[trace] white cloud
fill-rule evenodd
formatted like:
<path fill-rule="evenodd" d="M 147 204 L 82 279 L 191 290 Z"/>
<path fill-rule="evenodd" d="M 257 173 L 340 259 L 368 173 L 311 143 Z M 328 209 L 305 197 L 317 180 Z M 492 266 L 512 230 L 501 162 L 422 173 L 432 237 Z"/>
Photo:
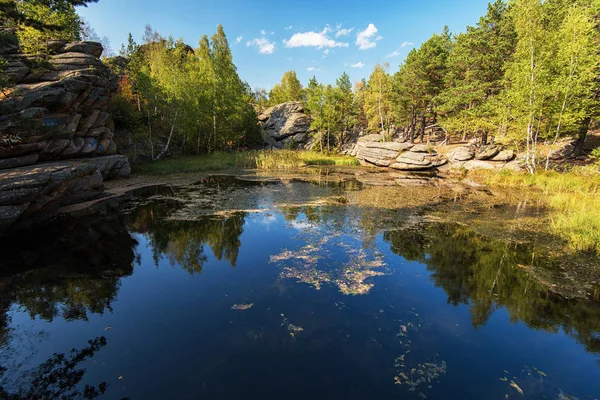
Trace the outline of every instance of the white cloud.
<path fill-rule="evenodd" d="M 267 38 L 261 37 L 263 38 L 256 38 L 251 41 L 249 41 L 245 44 L 248 46 L 252 46 L 254 45 L 258 47 L 261 54 L 272 54 L 275 50 L 275 45 L 273 42 L 269 42 Z"/>
<path fill-rule="evenodd" d="M 243 36 L 239 36 L 238 38 L 237 36 L 235 43 L 237 44 L 241 43 L 242 39 L 243 41 Z"/>
<path fill-rule="evenodd" d="M 264 36 L 265 34 L 266 36 L 266 31 L 264 30 L 262 30 L 261 29 L 260 34 Z"/>
<path fill-rule="evenodd" d="M 325 47 L 329 48 L 342 47 L 348 47 L 348 43 L 342 42 L 338 42 L 328 37 L 327 33 L 331 31 L 331 27 L 327 26 L 320 32 L 313 32 L 313 31 L 294 34 L 289 40 L 284 40 L 285 46 L 289 48 L 302 47 L 315 47 L 318 49 Z"/>
<path fill-rule="evenodd" d="M 406 41 L 402 43 L 401 46 L 401 47 L 405 48 L 403 47 L 410 47 L 414 46 L 414 43 Z"/>
<path fill-rule="evenodd" d="M 370 23 L 364 31 L 358 31 L 357 36 L 356 44 L 359 48 L 359 50 L 366 50 L 372 48 L 376 46 L 376 41 L 383 39 L 381 36 L 376 36 L 378 31 L 374 24 Z"/>
<path fill-rule="evenodd" d="M 307 70 L 310 71 L 319 71 L 322 69 L 313 67 L 308 67 Z"/>
<path fill-rule="evenodd" d="M 394 58 L 400 56 L 400 52 L 399 51 L 395 51 L 391 53 L 387 55 L 386 54 L 386 58 Z"/>
<path fill-rule="evenodd" d="M 339 26 L 335 35 L 336 38 L 342 36 L 346 36 L 350 34 L 354 29 L 354 27 L 347 29 L 345 28 L 343 29 L 340 27 Z"/>
<path fill-rule="evenodd" d="M 294 27 L 291 25 L 284 28 L 286 30 L 290 30 Z"/>
<path fill-rule="evenodd" d="M 349 65 L 351 66 L 349 67 L 356 68 L 362 68 L 366 65 L 365 64 L 361 62 L 358 62 L 354 64 Z"/>
<path fill-rule="evenodd" d="M 330 50 L 329 49 L 325 49 L 323 52 L 323 53 L 325 56 L 329 54 L 330 52 Z"/>
<path fill-rule="evenodd" d="M 276 34 L 275 33 L 274 31 L 269 33 L 272 35 Z"/>

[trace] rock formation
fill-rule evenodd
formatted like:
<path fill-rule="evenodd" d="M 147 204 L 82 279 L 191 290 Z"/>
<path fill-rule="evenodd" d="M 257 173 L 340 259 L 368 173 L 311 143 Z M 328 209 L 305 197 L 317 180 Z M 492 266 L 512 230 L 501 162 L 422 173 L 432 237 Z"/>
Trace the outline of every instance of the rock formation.
<path fill-rule="evenodd" d="M 302 147 L 308 142 L 311 119 L 305 114 L 303 104 L 299 102 L 289 102 L 277 105 L 266 110 L 260 114 L 258 118 L 264 132 L 264 140 L 269 149 L 296 148 Z"/>
<path fill-rule="evenodd" d="M 100 196 L 103 189 L 103 180 L 130 176 L 130 166 L 127 158 L 117 154 L 117 147 L 114 140 L 114 122 L 108 110 L 110 96 L 117 90 L 118 78 L 99 59 L 103 49 L 99 42 L 80 42 L 48 41 L 47 46 L 48 54 L 14 54 L 15 48 L 9 46 L 0 49 L 0 57 L 8 61 L 7 74 L 14 85 L 0 93 L 0 232 L 13 224 L 22 225 L 52 216 L 58 207 Z"/>
<path fill-rule="evenodd" d="M 116 154 L 117 149 L 114 140 L 114 122 L 107 110 L 110 95 L 116 91 L 118 82 L 116 77 L 97 57 L 103 52 L 100 43 L 90 42 L 67 43 L 60 41 L 53 41 L 48 46 L 54 54 L 45 56 L 14 54 L 1 56 L 9 62 L 7 72 L 15 84 L 0 101 L 0 135 L 5 143 L 0 143 L 0 168 L 6 169 L 46 161 L 87 157 L 93 157 Z"/>
<path fill-rule="evenodd" d="M 445 153 L 445 146 L 437 147 L 424 144 L 412 144 L 401 139 L 396 139 L 390 142 L 385 142 L 382 135 L 370 134 L 359 138 L 354 147 L 345 153 L 357 157 L 361 164 L 389 168 L 401 171 L 434 171 L 443 167 L 447 169 L 506 169 L 518 170 L 523 168 L 523 161 L 517 157 L 513 150 L 505 149 L 500 145 L 493 144 L 480 147 L 470 146 L 459 146 L 449 151 L 444 155 L 437 152 Z"/>

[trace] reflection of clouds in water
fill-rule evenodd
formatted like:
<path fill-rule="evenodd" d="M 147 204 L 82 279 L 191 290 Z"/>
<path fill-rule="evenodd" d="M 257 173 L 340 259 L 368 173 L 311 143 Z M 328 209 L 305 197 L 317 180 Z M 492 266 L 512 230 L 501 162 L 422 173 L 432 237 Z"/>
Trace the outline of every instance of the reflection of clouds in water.
<path fill-rule="evenodd" d="M 277 218 L 274 214 L 270 213 L 266 213 L 261 215 L 263 216 L 257 220 L 262 225 L 268 226 L 273 224 L 277 222 Z"/>
<path fill-rule="evenodd" d="M 307 221 L 302 221 L 294 220 L 289 223 L 291 227 L 297 230 L 308 230 L 314 228 L 313 224 Z"/>

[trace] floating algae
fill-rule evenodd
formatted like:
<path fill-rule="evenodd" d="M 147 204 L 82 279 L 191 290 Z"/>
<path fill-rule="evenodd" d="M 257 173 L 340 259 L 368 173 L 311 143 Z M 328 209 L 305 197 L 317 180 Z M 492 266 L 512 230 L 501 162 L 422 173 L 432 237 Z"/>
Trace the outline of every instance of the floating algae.
<path fill-rule="evenodd" d="M 366 282 L 371 277 L 385 275 L 380 269 L 386 265 L 381 254 L 375 249 L 365 249 L 359 246 L 354 246 L 344 242 L 342 237 L 339 233 L 321 236 L 316 233 L 309 236 L 307 240 L 312 241 L 295 251 L 285 250 L 279 254 L 271 256 L 270 262 L 282 265 L 281 279 L 294 279 L 302 283 L 309 284 L 319 291 L 324 284 L 334 284 L 344 295 L 366 295 L 375 284 Z M 333 249 L 338 250 L 342 248 L 348 261 L 337 261 L 330 263 L 334 258 L 327 255 Z"/>
<path fill-rule="evenodd" d="M 281 314 L 283 321 L 281 325 L 286 327 L 290 334 L 290 336 L 294 337 L 297 333 L 304 331 L 304 328 L 300 326 L 290 323 L 288 319 L 283 315 L 285 314 Z"/>
<path fill-rule="evenodd" d="M 407 387 L 409 392 L 416 392 L 424 386 L 428 389 L 433 388 L 433 383 L 437 381 L 441 376 L 446 374 L 447 368 L 446 361 L 412 362 L 411 358 L 412 342 L 409 338 L 412 331 L 417 329 L 422 325 L 411 322 L 404 323 L 400 322 L 399 330 L 397 336 L 399 343 L 403 349 L 403 353 L 395 359 L 395 367 L 397 370 L 397 374 L 394 378 L 395 384 Z M 428 398 L 421 390 L 418 394 L 421 398 Z M 410 313 L 418 317 L 418 314 L 411 312 Z"/>
<path fill-rule="evenodd" d="M 232 310 L 236 310 L 241 311 L 247 310 L 253 307 L 254 304 L 252 303 L 248 303 L 250 304 L 236 304 L 231 307 Z"/>

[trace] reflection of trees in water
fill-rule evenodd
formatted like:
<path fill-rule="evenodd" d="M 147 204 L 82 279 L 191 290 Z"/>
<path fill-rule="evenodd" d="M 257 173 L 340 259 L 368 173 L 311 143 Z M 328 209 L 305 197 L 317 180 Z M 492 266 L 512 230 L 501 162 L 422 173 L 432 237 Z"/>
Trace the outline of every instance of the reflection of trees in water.
<path fill-rule="evenodd" d="M 131 274 L 133 270 L 135 240 L 129 234 L 117 214 L 116 209 L 111 209 L 109 204 L 104 204 L 98 213 L 77 219 L 66 219 L 23 233 L 3 238 L 0 242 L 0 300 L 0 344 L 5 343 L 9 316 L 8 311 L 12 305 L 18 305 L 24 308 L 32 318 L 37 317 L 50 321 L 59 316 L 69 320 L 86 320 L 89 313 L 101 314 L 108 310 L 118 291 L 120 278 Z"/>
<path fill-rule="evenodd" d="M 14 336 L 24 334 L 9 330 L 11 306 L 16 305 L 28 312 L 32 319 L 36 317 L 49 321 L 60 316 L 67 320 L 87 320 L 89 314 L 100 314 L 111 310 L 111 304 L 116 298 L 121 277 L 130 275 L 133 270 L 135 240 L 131 238 L 114 209 L 105 204 L 101 213 L 80 218 L 64 220 L 3 239 L 0 243 L 0 325 L 0 347 L 7 358 L 2 361 L 11 362 L 10 353 L 26 351 Z M 88 347 L 67 354 L 56 354 L 39 366 L 23 375 L 16 370 L 0 368 L 0 398 L 13 400 L 30 399 L 66 399 L 95 398 L 104 393 L 107 385 L 87 386 L 81 390 L 79 384 L 83 379 L 86 370 L 77 367 L 107 343 L 103 337 L 89 342 Z M 9 386 L 2 387 L 2 382 L 9 382 L 18 379 Z"/>
<path fill-rule="evenodd" d="M 508 311 L 512 322 L 522 321 L 532 328 L 556 332 L 561 328 L 586 346 L 589 351 L 600 352 L 600 306 L 597 301 L 582 299 L 568 300 L 551 292 L 533 276 L 525 270 L 523 266 L 533 266 L 541 268 L 556 268 L 555 261 L 539 256 L 532 245 L 512 243 L 491 239 L 477 234 L 465 227 L 449 224 L 429 224 L 417 230 L 401 230 L 385 232 L 384 239 L 390 244 L 392 251 L 411 261 L 418 261 L 427 265 L 428 269 L 433 272 L 432 279 L 436 285 L 443 288 L 448 296 L 448 302 L 454 304 L 471 304 L 472 321 L 475 327 L 484 326 L 496 308 L 504 307 Z"/>
<path fill-rule="evenodd" d="M 166 218 L 173 209 L 171 205 L 155 202 L 141 207 L 128 217 L 128 224 L 134 231 L 145 234 L 148 238 L 152 248 L 155 264 L 157 264 L 161 256 L 167 257 L 172 264 L 177 264 L 192 274 L 201 273 L 203 265 L 207 260 L 205 246 L 209 246 L 217 260 L 227 259 L 232 266 L 236 265 L 241 243 L 240 239 L 247 213 L 240 212 L 225 216 L 203 216 L 191 221 L 171 220 Z"/>
<path fill-rule="evenodd" d="M 106 340 L 103 336 L 92 340 L 88 341 L 88 346 L 79 350 L 74 349 L 67 355 L 63 353 L 55 354 L 40 365 L 27 373 L 25 377 L 20 377 L 19 382 L 10 383 L 11 388 L 1 385 L 2 378 L 6 370 L 0 366 L 0 398 L 8 400 L 68 399 L 93 399 L 105 394 L 108 385 L 104 382 L 96 386 L 85 385 L 82 391 L 77 387 L 84 377 L 86 370 L 78 367 L 81 363 L 90 358 L 99 350 L 106 345 Z"/>

